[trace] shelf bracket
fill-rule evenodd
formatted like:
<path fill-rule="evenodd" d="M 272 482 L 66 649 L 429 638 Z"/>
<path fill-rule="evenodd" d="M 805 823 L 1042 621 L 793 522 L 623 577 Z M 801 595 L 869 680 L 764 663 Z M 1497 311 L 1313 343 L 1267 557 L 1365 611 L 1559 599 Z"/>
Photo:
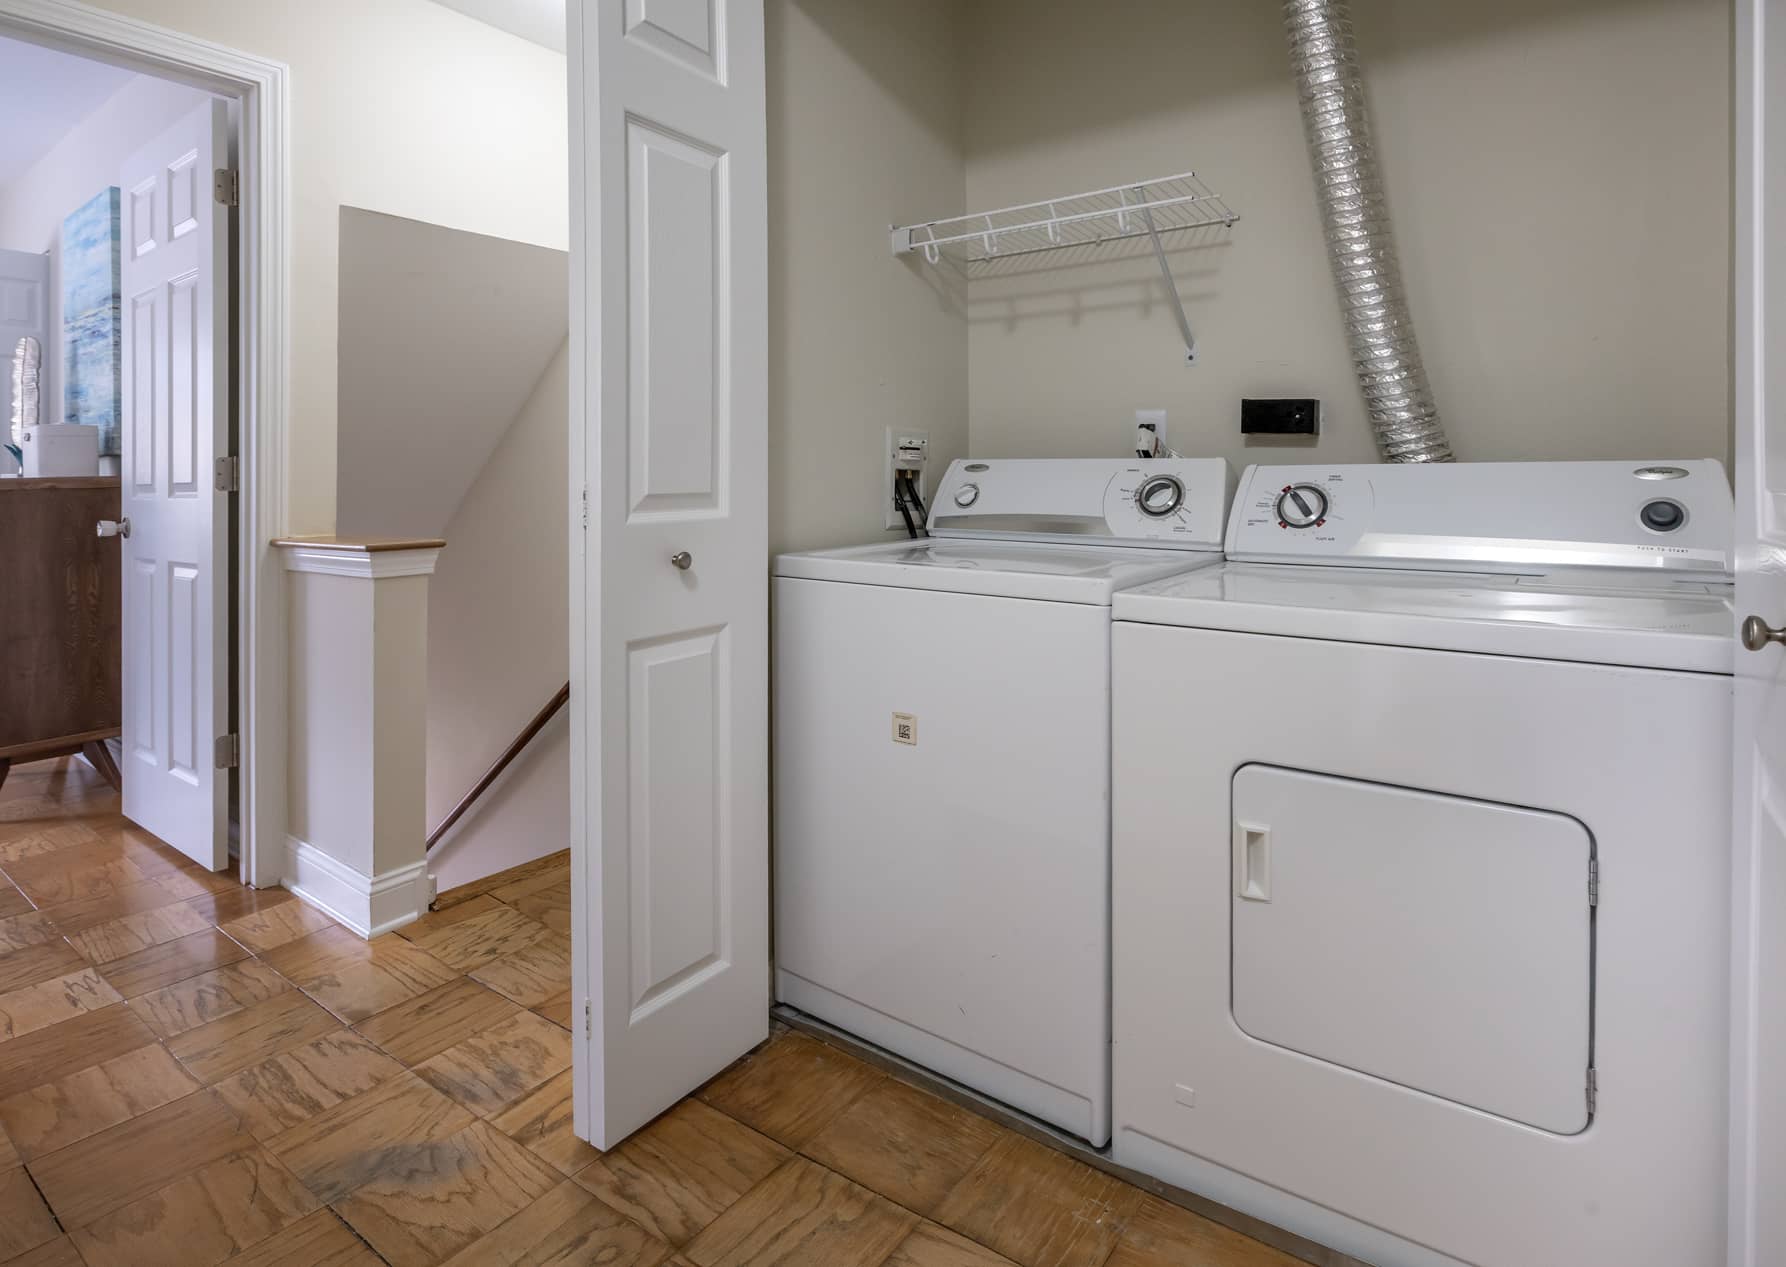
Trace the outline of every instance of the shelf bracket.
<path fill-rule="evenodd" d="M 1197 356 L 1195 338 L 1184 309 L 1183 303 L 1150 208 L 1145 203 L 1144 191 L 1136 190 L 1142 199 L 1142 204 L 1138 209 L 1143 219 L 1161 272 L 1168 297 L 1185 345 L 1187 364 L 1195 364 Z"/>

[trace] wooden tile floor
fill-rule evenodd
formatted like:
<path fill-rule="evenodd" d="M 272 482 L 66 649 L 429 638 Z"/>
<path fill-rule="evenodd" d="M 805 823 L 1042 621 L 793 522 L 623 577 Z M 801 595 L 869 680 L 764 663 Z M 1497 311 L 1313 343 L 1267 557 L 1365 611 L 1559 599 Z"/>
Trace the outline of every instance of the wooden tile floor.
<path fill-rule="evenodd" d="M 628 1267 L 1294 1267 L 1296 1260 L 1169 1204 L 802 1035 L 781 1034 L 611 1152 L 600 1154 L 571 1134 L 568 858 L 562 855 L 444 896 L 441 910 L 398 934 L 365 943 L 280 891 L 256 892 L 203 872 L 118 817 L 117 798 L 80 762 L 16 768 L 0 796 L 0 1262 L 11 1267 L 259 1267 L 586 1264 Z"/>

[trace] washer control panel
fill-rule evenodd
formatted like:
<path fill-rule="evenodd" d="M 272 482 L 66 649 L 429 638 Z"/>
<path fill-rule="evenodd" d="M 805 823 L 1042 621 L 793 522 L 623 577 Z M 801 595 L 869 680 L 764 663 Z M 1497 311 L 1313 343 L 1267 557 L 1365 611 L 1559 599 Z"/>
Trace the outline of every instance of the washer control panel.
<path fill-rule="evenodd" d="M 1568 567 L 1668 570 L 1727 577 L 1730 573 L 1733 511 L 1730 487 L 1721 464 L 1709 459 L 1671 463 L 1585 462 L 1252 466 L 1244 473 L 1231 513 L 1225 545 L 1229 558 L 1244 561 L 1524 573 Z"/>
<path fill-rule="evenodd" d="M 1224 459 L 991 459 L 953 462 L 945 472 L 932 499 L 929 529 L 933 536 L 1012 539 L 1079 544 L 1220 551 L 1235 480 L 1232 470 Z"/>

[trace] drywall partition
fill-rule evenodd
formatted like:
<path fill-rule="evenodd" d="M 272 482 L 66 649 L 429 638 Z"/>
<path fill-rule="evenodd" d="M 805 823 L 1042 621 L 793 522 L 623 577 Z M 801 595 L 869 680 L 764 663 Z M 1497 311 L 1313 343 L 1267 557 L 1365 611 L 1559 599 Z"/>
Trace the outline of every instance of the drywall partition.
<path fill-rule="evenodd" d="M 45 380 L 41 395 L 46 422 L 63 420 L 63 358 L 59 332 L 62 326 L 61 275 L 61 230 L 65 217 L 106 188 L 118 184 L 123 161 L 205 101 L 208 94 L 176 83 L 141 75 L 128 78 L 110 98 L 74 127 L 30 167 L 0 188 L 0 245 L 13 249 L 47 252 L 50 260 L 49 325 L 52 334 L 44 349 Z"/>
<path fill-rule="evenodd" d="M 325 531 L 334 526 L 336 473 L 338 210 L 347 205 L 563 250 L 567 244 L 568 204 L 564 57 L 424 0 L 106 0 L 101 7 L 232 48 L 284 62 L 291 68 L 292 311 L 291 430 L 288 474 L 290 527 L 295 533 Z"/>
<path fill-rule="evenodd" d="M 936 271 L 889 256 L 888 225 L 959 213 L 963 208 L 965 170 L 961 151 L 964 11 L 955 0 L 767 0 L 770 304 L 771 551 L 860 543 L 886 537 L 880 501 L 885 427 L 904 424 L 930 430 L 933 471 L 967 451 L 967 343 L 961 298 Z"/>
<path fill-rule="evenodd" d="M 468 489 L 532 394 L 546 366 L 560 351 L 568 330 L 568 259 L 566 252 L 353 208 L 340 209 L 340 314 L 338 330 L 337 531 L 372 536 L 442 536 Z M 537 489 L 517 494 L 517 501 L 540 495 Z M 553 618 L 569 619 L 562 605 Z"/>
<path fill-rule="evenodd" d="M 561 346 L 461 501 L 446 530 L 449 541 L 429 585 L 427 824 L 437 825 L 568 677 L 568 508 L 562 493 L 568 446 L 568 343 Z M 443 890 L 569 847 L 569 767 L 568 712 L 561 712 L 431 854 L 428 867 Z"/>
<path fill-rule="evenodd" d="M 1353 7 L 1382 164 L 1423 353 L 1459 460 L 1727 455 L 1728 447 L 1729 10 L 1716 0 L 1520 0 L 1487 6 L 1356 0 Z M 1311 449 L 1242 442 L 1237 412 L 1242 396 L 1317 396 L 1328 406 L 1318 453 L 1335 461 L 1376 461 L 1332 291 L 1278 5 L 1146 0 L 986 0 L 968 7 L 967 207 L 969 211 L 1196 167 L 1242 217 L 1227 243 L 1171 254 L 1200 346 L 1199 365 L 1187 368 L 1148 256 L 1016 273 L 972 284 L 968 303 L 971 446 L 978 456 L 1122 453 L 1136 407 L 1166 407 L 1170 442 L 1181 451 L 1248 461 L 1297 460 Z"/>

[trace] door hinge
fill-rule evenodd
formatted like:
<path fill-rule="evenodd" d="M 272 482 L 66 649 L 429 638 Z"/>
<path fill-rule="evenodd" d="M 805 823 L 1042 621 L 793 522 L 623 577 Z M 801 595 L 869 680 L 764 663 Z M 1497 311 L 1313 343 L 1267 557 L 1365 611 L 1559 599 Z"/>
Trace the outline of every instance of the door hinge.
<path fill-rule="evenodd" d="M 235 493 L 240 491 L 240 469 L 239 458 L 233 455 L 216 458 L 214 466 L 214 487 L 216 492 Z"/>
<path fill-rule="evenodd" d="M 1588 874 L 1588 891 L 1590 907 L 1597 907 L 1599 899 L 1600 886 L 1599 877 L 1599 865 L 1597 859 L 1590 859 Z"/>
<path fill-rule="evenodd" d="M 587 485 L 582 489 L 581 504 L 581 520 L 583 529 L 586 531 L 589 525 L 589 497 Z"/>
<path fill-rule="evenodd" d="M 223 206 L 233 208 L 239 206 L 239 176 L 235 169 L 219 168 L 214 171 L 214 193 L 215 201 Z"/>
<path fill-rule="evenodd" d="M 239 736 L 235 732 L 217 737 L 214 746 L 214 766 L 218 769 L 232 769 L 237 767 L 239 759 Z"/>
<path fill-rule="evenodd" d="M 1588 1114 L 1591 1118 L 1597 1112 L 1597 1070 L 1591 1066 L 1587 1069 L 1586 1092 L 1586 1101 Z"/>
<path fill-rule="evenodd" d="M 586 1038 L 592 1040 L 593 1035 L 592 1009 L 590 1000 L 586 999 L 584 1006 L 585 1032 Z"/>

